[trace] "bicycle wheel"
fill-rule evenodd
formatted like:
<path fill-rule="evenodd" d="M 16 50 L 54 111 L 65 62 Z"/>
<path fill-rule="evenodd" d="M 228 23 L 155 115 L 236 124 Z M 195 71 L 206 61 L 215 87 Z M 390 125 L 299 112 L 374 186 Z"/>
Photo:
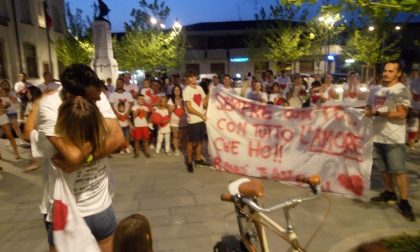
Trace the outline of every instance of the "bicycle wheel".
<path fill-rule="evenodd" d="M 260 238 L 262 234 L 262 227 L 260 223 L 254 222 L 251 218 L 252 213 L 253 215 L 253 211 L 247 207 L 240 208 L 235 205 L 235 209 L 237 220 L 239 231 L 240 231 L 241 241 L 244 251 L 255 252 L 265 252 L 262 248 Z"/>

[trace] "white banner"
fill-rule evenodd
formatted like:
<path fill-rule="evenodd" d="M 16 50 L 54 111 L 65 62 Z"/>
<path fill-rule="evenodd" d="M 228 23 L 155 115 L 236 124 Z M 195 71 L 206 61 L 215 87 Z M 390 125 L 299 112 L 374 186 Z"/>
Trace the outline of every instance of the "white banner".
<path fill-rule="evenodd" d="M 354 197 L 362 197 L 370 187 L 370 177 L 372 162 L 372 145 L 371 120 L 364 116 L 364 111 L 348 107 L 329 107 L 298 109 L 286 108 L 258 103 L 217 89 L 212 89 L 207 114 L 207 130 L 209 138 L 209 149 L 215 169 L 232 173 L 275 180 L 294 181 L 297 175 L 320 175 L 322 180 L 322 190 L 350 195 Z"/>

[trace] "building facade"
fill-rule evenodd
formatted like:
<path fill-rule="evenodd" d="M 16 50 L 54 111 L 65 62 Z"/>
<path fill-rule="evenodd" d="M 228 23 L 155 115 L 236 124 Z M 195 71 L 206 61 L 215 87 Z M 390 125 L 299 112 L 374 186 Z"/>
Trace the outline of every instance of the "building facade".
<path fill-rule="evenodd" d="M 260 62 L 257 64 L 253 62 L 249 54 L 246 41 L 249 34 L 258 29 L 256 21 L 235 21 L 231 22 L 223 22 L 201 23 L 185 26 L 184 29 L 187 39 L 188 46 L 185 57 L 185 69 L 189 69 L 201 73 L 211 73 L 222 74 L 227 73 L 233 76 L 239 75 L 246 76 L 248 72 L 257 75 L 268 69 L 278 70 L 277 62 Z M 319 55 L 319 60 L 316 61 L 310 58 L 291 63 L 291 65 L 281 67 L 292 73 L 296 72 L 305 73 L 324 73 L 326 69 L 325 63 L 327 58 L 327 55 Z M 331 56 L 337 56 L 341 54 L 341 48 L 336 45 L 329 45 L 329 48 L 320 48 L 322 53 L 328 51 Z M 335 73 L 335 60 L 331 58 L 328 62 L 328 72 Z"/>
<path fill-rule="evenodd" d="M 47 71 L 51 72 L 57 79 L 61 68 L 55 52 L 54 42 L 65 33 L 65 11 L 64 0 L 0 0 L 0 79 L 7 79 L 13 82 L 17 81 L 19 72 L 25 72 L 28 76 L 29 81 L 35 84 L 41 83 L 43 73 Z M 44 6 L 45 2 L 47 7 L 45 13 Z"/>

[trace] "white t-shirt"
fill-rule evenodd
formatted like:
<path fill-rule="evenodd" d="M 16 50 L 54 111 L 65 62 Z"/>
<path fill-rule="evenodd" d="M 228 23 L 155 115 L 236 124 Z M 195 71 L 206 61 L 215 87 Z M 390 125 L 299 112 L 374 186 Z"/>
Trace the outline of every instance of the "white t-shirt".
<path fill-rule="evenodd" d="M 14 89 L 16 93 L 20 93 L 20 92 L 24 91 L 25 88 L 32 86 L 32 83 L 28 82 L 24 83 L 21 81 L 19 81 L 15 83 L 14 88 Z"/>
<path fill-rule="evenodd" d="M 187 124 L 187 119 L 188 121 L 187 115 L 185 109 L 183 100 L 178 100 L 176 106 L 173 102 L 172 99 L 169 99 L 168 104 L 168 106 L 170 106 L 174 107 L 174 111 L 171 113 L 171 117 L 170 126 L 173 127 L 185 127 Z M 176 110 L 183 110 L 184 112 L 180 117 L 175 113 L 177 113 Z"/>
<path fill-rule="evenodd" d="M 273 94 L 269 94 L 268 98 L 268 102 L 271 102 L 275 104 L 278 99 L 285 98 L 283 94 L 279 93 L 271 93 Z"/>
<path fill-rule="evenodd" d="M 284 84 L 282 85 L 286 85 L 286 88 L 289 84 L 290 86 L 291 80 L 288 76 L 282 77 L 283 76 L 278 76 L 276 79 L 276 83 L 277 81 L 280 85 Z"/>
<path fill-rule="evenodd" d="M 134 119 L 134 126 L 137 127 L 148 127 L 148 123 L 146 115 L 146 113 L 150 113 L 150 109 L 146 106 L 137 104 L 132 107 L 132 111 L 137 111 L 137 115 Z M 140 110 L 144 112 L 139 112 Z"/>
<path fill-rule="evenodd" d="M 52 81 L 54 82 L 46 83 L 48 84 L 44 83 L 40 84 L 37 86 L 41 91 L 43 93 L 47 91 L 55 90 L 62 84 Z"/>
<path fill-rule="evenodd" d="M 143 88 L 141 91 L 141 93 L 144 97 L 145 102 L 149 104 L 151 103 L 151 99 L 153 95 L 153 90 L 150 88 Z"/>
<path fill-rule="evenodd" d="M 412 95 L 412 105 L 414 109 L 419 110 L 420 110 L 420 77 L 410 80 L 409 85 L 410 90 Z"/>
<path fill-rule="evenodd" d="M 132 95 L 129 92 L 125 91 L 121 93 L 115 92 L 114 92 L 110 94 L 109 101 L 113 106 L 116 112 L 117 110 L 118 112 L 118 103 L 123 102 L 124 102 L 127 110 L 128 110 L 130 106 L 131 105 L 129 104 L 134 102 Z"/>
<path fill-rule="evenodd" d="M 116 113 L 119 125 L 120 125 L 120 127 L 124 128 L 129 126 L 130 115 L 129 115 L 125 112 L 121 112 L 117 110 Z"/>
<path fill-rule="evenodd" d="M 109 190 L 109 166 L 107 156 L 91 163 L 72 173 L 63 173 L 70 188 L 74 193 L 78 209 L 83 217 L 98 213 L 104 210 L 110 206 L 112 202 Z M 44 188 L 42 201 L 40 207 L 41 213 L 48 214 L 47 221 L 52 221 L 51 211 L 52 206 L 55 181 L 55 168 L 50 159 L 57 152 L 46 136 L 55 136 L 54 129 L 58 114 L 58 109 L 62 102 L 60 94 L 61 86 L 57 91 L 41 97 L 38 117 L 39 141 L 38 145 L 43 154 L 42 165 L 44 169 Z M 115 119 L 116 117 L 105 95 L 101 93 L 100 100 L 96 102 L 97 107 L 105 118 Z"/>
<path fill-rule="evenodd" d="M 184 102 L 190 102 L 193 109 L 202 114 L 204 114 L 204 110 L 203 103 L 206 96 L 201 86 L 197 85 L 194 87 L 187 85 L 183 91 L 183 96 Z M 201 122 L 203 122 L 202 118 L 193 114 L 188 114 L 188 122 L 189 124 L 193 124 Z"/>
<path fill-rule="evenodd" d="M 158 133 L 161 134 L 166 133 L 170 133 L 170 123 L 169 121 L 166 125 L 162 126 L 163 125 L 158 125 Z M 169 117 L 169 113 L 168 109 L 164 108 L 162 108 L 156 107 L 154 111 L 154 112 L 159 114 L 163 117 Z"/>
<path fill-rule="evenodd" d="M 227 88 L 223 85 L 219 85 L 214 88 L 217 88 L 225 92 L 233 94 L 236 94 L 235 89 L 231 87 L 229 88 Z"/>
<path fill-rule="evenodd" d="M 254 91 L 252 91 L 247 93 L 246 98 L 247 98 L 254 101 L 263 102 L 263 101 L 267 102 L 268 100 L 268 98 L 267 93 L 263 92 L 260 92 L 258 93 Z"/>
<path fill-rule="evenodd" d="M 396 105 L 402 105 L 406 107 L 410 107 L 410 93 L 407 87 L 401 83 L 398 83 L 390 87 L 383 87 L 376 91 L 375 95 L 369 95 L 368 103 L 374 111 L 378 110 L 383 112 L 387 111 L 391 112 L 396 111 Z M 377 143 L 390 144 L 405 144 L 406 140 L 406 119 L 389 119 L 382 116 L 373 117 L 373 127 L 374 137 L 373 141 Z"/>
<path fill-rule="evenodd" d="M 124 90 L 131 94 L 132 97 L 137 94 L 139 90 L 137 86 L 138 85 L 132 84 L 124 84 Z"/>

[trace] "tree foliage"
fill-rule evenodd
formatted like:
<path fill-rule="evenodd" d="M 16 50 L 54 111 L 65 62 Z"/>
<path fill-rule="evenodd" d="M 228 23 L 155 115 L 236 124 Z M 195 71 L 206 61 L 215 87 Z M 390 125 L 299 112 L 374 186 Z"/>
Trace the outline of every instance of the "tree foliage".
<path fill-rule="evenodd" d="M 247 40 L 247 45 L 250 57 L 258 64 L 260 62 L 269 61 L 279 63 L 282 65 L 298 60 L 309 53 L 311 46 L 311 42 L 312 38 L 303 24 L 299 24 L 293 21 L 300 9 L 299 7 L 288 5 L 276 4 L 278 5 L 270 5 L 268 11 L 263 8 L 260 11 L 256 16 L 257 21 L 259 21 L 260 28 L 255 32 L 252 33 Z M 300 18 L 301 21 L 306 18 L 307 12 L 304 10 Z"/>
<path fill-rule="evenodd" d="M 401 51 L 395 47 L 398 42 L 398 40 L 394 40 L 393 42 L 388 44 L 383 44 L 379 42 L 386 40 L 387 34 L 383 34 L 381 39 L 379 33 L 364 32 L 359 30 L 355 30 L 353 34 L 348 41 L 345 47 L 345 53 L 351 57 L 366 64 L 367 66 L 372 67 L 379 63 L 384 63 L 384 62 L 398 58 Z"/>
<path fill-rule="evenodd" d="M 155 0 L 151 3 L 149 3 L 145 0 L 139 0 L 139 9 L 133 8 L 131 12 L 133 19 L 128 22 L 123 23 L 126 31 L 132 31 L 149 30 L 154 28 L 150 22 L 150 18 L 153 17 L 157 19 L 161 23 L 165 23 L 167 18 L 170 13 L 170 9 L 164 1 L 159 2 L 159 0 Z"/>
<path fill-rule="evenodd" d="M 121 41 L 116 41 L 114 46 L 117 59 L 121 68 L 127 70 L 143 69 L 150 72 L 160 69 L 166 69 L 179 70 L 184 58 L 186 45 L 186 41 L 182 33 L 179 34 L 173 30 L 161 30 L 158 25 L 154 26 L 150 23 L 150 18 L 153 17 L 157 19 L 159 23 L 164 23 L 170 12 L 164 1 L 160 2 L 156 0 L 149 4 L 146 0 L 139 0 L 140 9 L 133 9 L 131 15 L 133 19 L 125 24 L 126 33 Z"/>
<path fill-rule="evenodd" d="M 92 41 L 92 32 L 90 22 L 88 18 L 84 18 L 82 10 L 76 9 L 76 13 L 72 13 L 70 7 L 69 2 L 67 2 L 66 5 L 67 33 L 60 39 L 55 42 L 56 51 L 59 62 L 60 61 L 66 66 L 71 64 L 76 63 L 90 64 L 92 60 L 94 53 L 94 47 Z"/>
<path fill-rule="evenodd" d="M 147 31 L 131 31 L 126 33 L 122 41 L 116 44 L 115 49 L 121 68 L 128 70 L 143 69 L 148 72 L 163 68 L 176 69 L 179 65 L 180 58 L 184 56 L 185 48 L 183 38 L 173 33 L 168 34 L 166 31 L 153 31 L 149 30 Z"/>

